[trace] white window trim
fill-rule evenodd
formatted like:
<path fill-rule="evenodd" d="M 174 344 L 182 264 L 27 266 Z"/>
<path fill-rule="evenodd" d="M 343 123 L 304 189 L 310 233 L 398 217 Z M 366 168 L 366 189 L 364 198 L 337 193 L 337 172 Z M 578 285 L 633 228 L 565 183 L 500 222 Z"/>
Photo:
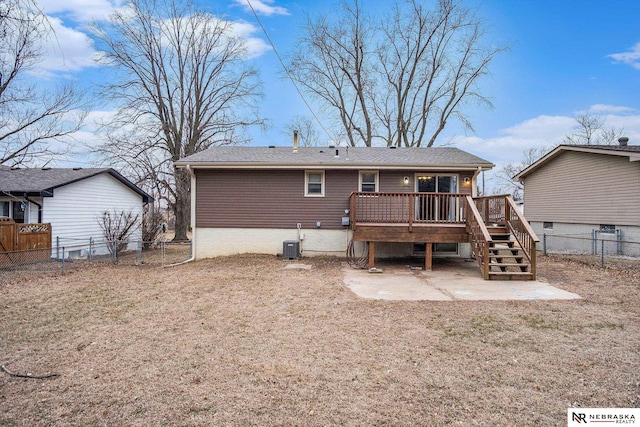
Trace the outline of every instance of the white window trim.
<path fill-rule="evenodd" d="M 359 192 L 363 192 L 362 187 L 363 182 L 362 179 L 362 175 L 366 173 L 371 173 L 375 174 L 375 188 L 374 192 L 379 192 L 379 171 L 375 170 L 363 170 L 359 171 L 359 182 L 358 186 Z"/>
<path fill-rule="evenodd" d="M 325 170 L 306 170 L 305 173 L 304 196 L 307 197 L 325 197 Z M 321 174 L 321 194 L 311 194 L 308 192 L 309 176 L 311 174 Z"/>

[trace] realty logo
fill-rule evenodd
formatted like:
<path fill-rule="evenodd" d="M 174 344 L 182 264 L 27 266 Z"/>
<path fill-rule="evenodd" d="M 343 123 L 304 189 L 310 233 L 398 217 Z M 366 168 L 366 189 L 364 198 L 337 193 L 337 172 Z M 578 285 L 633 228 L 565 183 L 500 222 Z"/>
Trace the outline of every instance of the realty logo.
<path fill-rule="evenodd" d="M 582 423 L 586 424 L 587 422 L 585 413 L 580 413 L 572 412 L 572 421 L 576 423 Z"/>
<path fill-rule="evenodd" d="M 598 423 L 598 425 L 607 424 L 613 424 L 640 425 L 636 423 L 640 420 L 640 408 L 568 408 L 567 415 L 568 427 L 583 426 L 586 424 Z"/>

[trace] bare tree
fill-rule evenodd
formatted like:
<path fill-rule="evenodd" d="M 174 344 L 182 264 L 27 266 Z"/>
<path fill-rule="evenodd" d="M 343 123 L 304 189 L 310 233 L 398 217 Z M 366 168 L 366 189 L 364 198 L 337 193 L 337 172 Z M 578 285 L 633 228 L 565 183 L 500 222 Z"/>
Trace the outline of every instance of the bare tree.
<path fill-rule="evenodd" d="M 316 146 L 320 145 L 320 138 L 319 133 L 312 119 L 306 116 L 295 115 L 285 127 L 286 131 L 284 133 L 286 137 L 291 138 L 294 131 L 298 131 L 298 139 L 301 146 Z"/>
<path fill-rule="evenodd" d="M 52 158 L 62 154 L 66 151 L 64 144 L 55 144 L 65 137 L 78 131 L 86 114 L 74 112 L 76 108 L 81 108 L 82 100 L 70 84 L 51 90 L 44 90 L 38 87 L 29 74 L 40 61 L 43 54 L 40 46 L 52 31 L 44 16 L 30 0 L 5 0 L 0 3 L 0 92 L 0 164 L 19 164 L 28 163 L 36 159 Z"/>
<path fill-rule="evenodd" d="M 522 200 L 524 195 L 524 189 L 521 183 L 513 179 L 515 175 L 522 171 L 535 162 L 550 150 L 549 147 L 532 147 L 522 152 L 522 159 L 518 162 L 512 162 L 505 164 L 495 176 L 498 182 L 493 191 L 494 194 L 508 194 L 512 196 L 514 200 Z"/>
<path fill-rule="evenodd" d="M 258 117 L 254 101 L 259 95 L 260 84 L 256 71 L 247 64 L 245 43 L 242 38 L 234 34 L 232 24 L 199 10 L 191 3 L 182 3 L 178 0 L 133 0 L 126 11 L 114 14 L 108 23 L 94 27 L 106 63 L 116 67 L 120 74 L 115 83 L 107 85 L 105 93 L 121 102 L 120 112 L 111 125 L 118 155 L 126 154 L 116 145 L 125 140 L 132 146 L 138 145 L 129 155 L 128 162 L 137 163 L 144 153 L 153 152 L 152 158 L 160 160 L 162 168 L 148 171 L 150 176 L 158 173 L 164 175 L 157 190 L 164 192 L 176 219 L 175 240 L 186 240 L 190 217 L 190 179 L 187 171 L 174 167 L 172 162 L 215 145 L 245 142 L 244 129 L 253 125 L 263 125 L 263 120 Z M 133 130 L 143 138 L 134 141 L 125 134 Z"/>
<path fill-rule="evenodd" d="M 128 245 L 132 233 L 140 227 L 139 214 L 135 213 L 131 210 L 127 211 L 119 211 L 113 210 L 111 211 L 104 211 L 98 222 L 106 241 L 109 243 L 108 248 L 111 254 L 118 253 L 125 249 Z"/>
<path fill-rule="evenodd" d="M 172 206 L 176 199 L 175 190 L 173 160 L 167 155 L 165 147 L 157 141 L 149 138 L 146 129 L 137 129 L 128 126 L 118 131 L 111 129 L 107 136 L 107 142 L 101 145 L 93 147 L 93 151 L 99 154 L 102 164 L 114 167 L 126 173 L 128 178 L 154 198 L 154 207 L 159 208 L 163 206 Z"/>
<path fill-rule="evenodd" d="M 304 34 L 297 43 L 297 48 L 291 56 L 289 63 L 289 74 L 303 87 L 321 100 L 324 105 L 336 115 L 350 145 L 355 146 L 360 142 L 367 146 L 371 146 L 374 132 L 370 108 L 373 79 L 370 75 L 373 70 L 373 28 L 368 18 L 364 16 L 358 0 L 354 0 L 351 4 L 346 1 L 342 3 L 341 15 L 337 21 L 333 22 L 327 17 L 322 17 L 316 20 L 309 19 L 304 30 Z"/>
<path fill-rule="evenodd" d="M 606 120 L 604 117 L 597 115 L 592 115 L 588 113 L 583 113 L 574 118 L 576 122 L 572 133 L 565 136 L 563 143 L 571 145 L 608 145 L 615 144 L 624 131 L 621 129 L 605 128 Z"/>
<path fill-rule="evenodd" d="M 149 204 L 144 208 L 141 224 L 141 232 L 143 249 L 149 249 L 161 233 L 165 231 L 164 226 L 164 215 L 157 205 L 153 204 Z"/>
<path fill-rule="evenodd" d="M 426 9 L 418 0 L 410 0 L 395 4 L 392 12 L 375 25 L 357 0 L 344 0 L 338 20 L 334 22 L 328 16 L 313 20 L 309 19 L 296 49 L 290 58 L 289 71 L 296 81 L 319 99 L 327 109 L 337 117 L 350 144 L 370 146 L 375 142 L 398 146 L 432 146 L 450 119 L 454 118 L 473 129 L 463 109 L 471 101 L 491 106 L 490 101 L 478 91 L 477 80 L 487 73 L 489 64 L 505 48 L 484 45 L 486 34 L 481 21 L 458 0 L 440 0 L 434 10 Z"/>

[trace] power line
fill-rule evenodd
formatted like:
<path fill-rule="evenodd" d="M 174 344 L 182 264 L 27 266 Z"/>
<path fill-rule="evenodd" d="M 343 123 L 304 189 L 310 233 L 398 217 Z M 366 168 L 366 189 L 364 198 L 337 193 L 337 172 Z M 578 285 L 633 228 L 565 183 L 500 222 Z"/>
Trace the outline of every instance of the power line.
<path fill-rule="evenodd" d="M 299 88 L 297 84 L 291 75 L 269 35 L 258 16 L 250 0 L 246 0 L 256 20 L 261 28 L 267 39 L 286 74 L 292 83 L 295 89 L 303 101 L 305 105 L 321 128 L 329 138 L 331 140 L 336 140 L 328 131 L 323 125 L 308 102 Z"/>

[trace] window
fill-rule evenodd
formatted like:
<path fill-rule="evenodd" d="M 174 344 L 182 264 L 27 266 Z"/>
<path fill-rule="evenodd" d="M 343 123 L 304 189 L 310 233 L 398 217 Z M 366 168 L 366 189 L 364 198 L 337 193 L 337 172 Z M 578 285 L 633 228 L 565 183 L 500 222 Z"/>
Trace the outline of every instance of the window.
<path fill-rule="evenodd" d="M 7 217 L 9 216 L 9 202 L 7 201 L 0 201 L 0 216 L 4 216 Z"/>
<path fill-rule="evenodd" d="M 553 230 L 553 222 L 543 222 L 543 228 L 549 230 Z"/>
<path fill-rule="evenodd" d="M 379 191 L 378 188 L 378 171 L 361 171 L 359 175 L 360 181 L 360 192 L 375 192 Z"/>
<path fill-rule="evenodd" d="M 616 228 L 615 225 L 605 224 L 601 224 L 600 227 L 600 232 L 603 233 L 615 233 Z"/>
<path fill-rule="evenodd" d="M 324 171 L 305 171 L 305 196 L 310 197 L 324 197 Z"/>
<path fill-rule="evenodd" d="M 17 223 L 25 223 L 26 216 L 26 212 L 27 206 L 26 204 L 20 201 L 13 201 L 12 204 L 12 216 L 13 220 Z"/>
<path fill-rule="evenodd" d="M 419 192 L 457 193 L 457 175 L 416 175 L 416 191 Z"/>

